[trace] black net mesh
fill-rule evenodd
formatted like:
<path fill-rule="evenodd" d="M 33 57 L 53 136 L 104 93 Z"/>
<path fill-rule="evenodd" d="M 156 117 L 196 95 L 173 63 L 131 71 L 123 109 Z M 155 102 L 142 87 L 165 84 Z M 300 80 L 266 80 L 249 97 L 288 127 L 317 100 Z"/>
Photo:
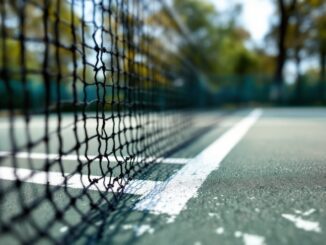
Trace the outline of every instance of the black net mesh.
<path fill-rule="evenodd" d="M 192 116 L 187 110 L 193 103 L 194 97 L 189 93 L 190 83 L 196 80 L 196 73 L 180 50 L 188 42 L 182 27 L 164 1 L 154 0 L 18 0 L 0 0 L 0 106 L 1 110 L 0 123 L 1 136 L 0 151 L 0 231 L 2 237 L 15 237 L 17 242 L 29 244 L 42 241 L 63 242 L 51 232 L 65 226 L 73 235 L 74 228 L 83 223 L 94 225 L 89 217 L 89 209 L 108 215 L 108 210 L 114 209 L 129 183 L 149 165 L 161 161 L 191 137 Z M 70 216 L 65 216 L 69 210 Z"/>

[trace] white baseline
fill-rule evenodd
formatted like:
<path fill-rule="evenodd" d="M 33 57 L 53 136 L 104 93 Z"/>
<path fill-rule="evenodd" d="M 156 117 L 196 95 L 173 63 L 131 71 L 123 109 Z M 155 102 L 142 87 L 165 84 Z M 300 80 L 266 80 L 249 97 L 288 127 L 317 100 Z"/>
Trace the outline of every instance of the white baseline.
<path fill-rule="evenodd" d="M 184 208 L 191 197 L 195 196 L 198 190 L 211 172 L 219 168 L 220 163 L 245 135 L 248 131 L 262 115 L 262 110 L 258 109 L 255 109 L 245 118 L 239 122 L 225 133 L 198 155 L 187 163 L 187 164 L 174 175 L 172 176 L 162 185 L 155 186 L 153 190 L 146 195 L 142 197 L 135 207 L 136 210 L 147 210 L 159 214 L 164 213 L 170 215 L 178 215 Z"/>
<path fill-rule="evenodd" d="M 72 175 L 68 173 L 63 174 L 59 172 L 49 172 L 20 168 L 4 167 L 0 167 L 0 179 L 13 181 L 18 180 L 26 182 L 43 185 L 59 186 L 77 189 L 82 189 L 87 188 L 90 190 L 102 191 L 117 192 L 121 191 L 121 187 L 126 186 L 123 191 L 125 193 L 137 195 L 144 195 L 153 189 L 156 185 L 160 185 L 162 183 L 160 181 L 138 180 L 132 180 L 128 182 L 124 179 L 119 179 L 116 181 L 112 181 L 113 178 L 108 177 L 83 175 L 78 173 Z M 89 176 L 91 180 L 98 179 L 98 183 L 90 184 Z M 112 187 L 110 189 L 106 188 L 107 184 L 112 184 Z"/>
<path fill-rule="evenodd" d="M 98 156 L 92 155 L 85 156 L 81 155 L 80 156 L 76 155 L 62 155 L 60 158 L 58 154 L 51 154 L 31 152 L 18 152 L 14 154 L 8 151 L 0 151 L 0 157 L 9 157 L 12 155 L 18 159 L 23 159 L 46 160 L 57 160 L 61 159 L 63 161 L 87 161 L 91 160 L 97 162 L 100 160 Z M 133 161 L 137 163 L 143 162 L 152 163 L 173 164 L 180 165 L 186 164 L 189 160 L 188 158 L 164 158 L 144 157 L 134 157 L 136 158 L 129 161 Z M 111 162 L 124 161 L 128 157 L 118 156 L 110 156 L 106 157 L 102 156 L 102 162 L 106 162 L 107 160 Z"/>

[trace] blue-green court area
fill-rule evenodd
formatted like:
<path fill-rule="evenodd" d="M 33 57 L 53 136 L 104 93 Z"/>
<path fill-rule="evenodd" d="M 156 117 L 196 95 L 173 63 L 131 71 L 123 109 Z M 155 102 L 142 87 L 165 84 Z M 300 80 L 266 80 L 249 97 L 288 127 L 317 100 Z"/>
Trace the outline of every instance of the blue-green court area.
<path fill-rule="evenodd" d="M 170 160 L 149 166 L 137 176 L 138 182 L 130 182 L 130 188 L 120 197 L 115 210 L 107 211 L 104 201 L 101 210 L 92 210 L 89 206 L 89 198 L 95 201 L 103 198 L 100 190 L 88 190 L 89 195 L 77 200 L 76 207 L 65 210 L 64 218 L 49 227 L 48 231 L 53 239 L 72 244 L 191 244 L 196 245 L 217 244 L 274 245 L 285 244 L 325 244 L 326 234 L 326 108 L 264 108 L 260 109 L 244 109 L 229 113 L 212 110 L 198 115 L 198 128 L 205 120 L 217 122 L 208 130 L 171 156 Z M 45 201 L 34 214 L 33 221 L 37 226 L 42 228 L 57 216 L 54 207 L 61 211 L 69 203 L 71 197 L 78 196 L 82 189 L 76 188 L 58 188 L 53 181 L 51 188 L 56 189 L 52 202 Z M 20 210 L 19 195 L 11 192 L 1 204 L 2 220 Z M 32 200 L 38 195 L 42 196 L 44 185 L 38 180 L 24 185 L 23 193 L 25 200 Z M 29 235 L 35 232 L 34 225 L 21 223 L 15 228 L 17 233 L 24 237 L 24 232 Z M 15 239 L 9 236 L 5 236 L 0 239 L 2 244 L 15 244 Z M 19 161 L 20 168 L 31 168 L 22 155 Z M 72 158 L 64 162 L 67 171 L 75 165 Z M 9 177 L 2 177 L 1 186 L 10 185 Z M 2 152 L 6 151 L 5 143 L 2 141 Z M 37 158 L 32 167 L 38 169 Z M 101 173 L 94 165 L 93 173 Z M 38 243 L 47 243 L 50 241 L 40 239 Z M 60 170 L 52 169 L 53 173 Z M 42 155 L 38 155 L 41 161 Z"/>

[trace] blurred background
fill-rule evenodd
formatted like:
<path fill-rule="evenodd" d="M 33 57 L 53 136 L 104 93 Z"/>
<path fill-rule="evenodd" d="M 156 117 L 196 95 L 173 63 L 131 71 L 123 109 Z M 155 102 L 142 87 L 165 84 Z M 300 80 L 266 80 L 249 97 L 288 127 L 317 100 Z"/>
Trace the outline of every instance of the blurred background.
<path fill-rule="evenodd" d="M 194 53 L 193 62 L 206 76 L 212 96 L 213 103 L 232 104 L 242 104 L 255 103 L 275 105 L 321 105 L 326 103 L 326 95 L 325 91 L 326 85 L 325 75 L 326 51 L 326 2 L 322 0 L 218 0 L 174 0 L 175 7 L 189 27 L 193 39 L 200 44 L 200 52 Z"/>
<path fill-rule="evenodd" d="M 163 36 L 159 26 L 164 26 L 165 33 L 180 27 L 163 16 L 160 8 L 145 17 L 151 37 L 146 39 L 146 44 L 157 57 L 161 63 L 155 65 L 171 72 L 162 76 L 162 71 L 156 71 L 155 80 L 162 85 L 169 83 L 185 92 L 187 98 L 196 98 L 196 101 L 183 103 L 202 107 L 246 105 L 258 104 L 269 105 L 317 106 L 326 104 L 326 81 L 325 77 L 326 49 L 326 3 L 322 0 L 172 0 L 169 3 L 169 15 L 173 14 L 185 28 L 181 31 L 188 41 L 179 42 L 172 38 Z M 3 99 L 0 103 L 2 109 L 7 107 L 8 94 L 15 93 L 15 107 L 24 107 L 24 94 L 29 91 L 29 107 L 37 107 L 41 98 L 48 97 L 55 103 L 58 92 L 62 101 L 71 101 L 73 96 L 77 96 L 76 101 L 82 100 L 84 87 L 87 91 L 87 102 L 96 99 L 98 86 L 84 86 L 105 78 L 105 74 L 100 74 L 97 56 L 101 53 L 98 48 L 102 41 L 110 49 L 124 49 L 123 44 L 116 44 L 110 35 L 102 38 L 98 35 L 92 36 L 97 30 L 85 27 L 85 23 L 80 21 L 81 13 L 78 9 L 78 0 L 74 11 L 75 25 L 80 27 L 73 36 L 69 25 L 73 20 L 68 1 L 60 7 L 60 19 L 65 19 L 66 25 L 60 23 L 56 26 L 56 15 L 49 19 L 47 39 L 57 38 L 57 29 L 60 29 L 60 47 L 56 46 L 56 41 L 48 42 L 46 51 L 44 28 L 42 22 L 42 13 L 36 4 L 26 4 L 24 24 L 25 31 L 21 26 L 20 8 L 15 2 L 5 5 L 6 19 L 2 22 L 6 50 L 10 50 L 10 55 L 4 55 L 0 48 L 0 66 L 10 73 L 6 79 L 10 81 L 11 93 L 5 87 L 5 83 L 0 83 L 0 92 Z M 137 73 L 140 77 L 149 72 L 148 66 L 144 65 L 150 58 L 143 54 L 138 55 L 136 49 L 128 52 L 128 67 L 124 66 L 124 57 L 112 61 L 107 57 L 108 66 L 122 63 L 121 70 Z M 80 47 L 85 46 L 84 52 L 89 54 L 87 62 L 77 51 L 75 57 L 71 57 L 72 52 L 77 45 L 70 43 L 82 43 Z M 47 58 L 46 66 L 52 71 L 46 79 L 41 70 Z M 73 86 L 73 76 L 80 76 L 85 83 Z M 92 6 L 86 6 L 90 13 L 85 15 L 86 20 L 92 16 Z M 106 77 L 118 81 L 117 75 L 112 72 Z M 161 53 L 163 49 L 172 51 L 173 56 Z M 127 30 L 128 33 L 120 33 L 130 39 L 132 30 Z M 183 61 L 178 61 L 176 53 L 182 53 Z M 157 99 L 168 105 L 168 97 Z M 135 45 L 141 47 L 142 41 L 134 39 Z M 95 15 L 93 23 L 97 22 L 100 17 Z M 139 86 L 137 81 L 133 81 L 133 86 Z M 53 4 L 49 11 L 56 11 Z M 133 66 L 140 65 L 138 72 Z M 178 43 L 173 46 L 171 39 Z M 113 35 L 119 35 L 120 29 Z M 25 38 L 20 38 L 23 31 Z M 46 81 L 46 87 L 41 81 Z M 138 61 L 143 57 L 145 61 Z"/>

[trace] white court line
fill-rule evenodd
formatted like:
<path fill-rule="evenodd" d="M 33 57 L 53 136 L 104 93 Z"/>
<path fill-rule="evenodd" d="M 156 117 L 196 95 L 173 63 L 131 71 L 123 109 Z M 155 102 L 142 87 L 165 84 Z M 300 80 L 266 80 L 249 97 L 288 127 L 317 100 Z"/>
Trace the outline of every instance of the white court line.
<path fill-rule="evenodd" d="M 152 163 L 152 161 L 154 161 L 153 163 L 174 164 L 185 164 L 191 159 L 185 158 L 160 158 L 146 157 L 142 158 L 140 157 L 136 157 L 134 161 L 137 163 L 138 162 L 145 162 Z M 25 152 L 19 152 L 14 155 L 14 157 L 20 159 L 25 159 L 46 160 L 46 159 L 51 160 L 58 160 L 60 155 L 56 154 L 34 153 L 32 151 L 31 153 Z M 67 161 L 79 161 L 77 160 L 84 161 L 93 160 L 97 162 L 99 161 L 99 157 L 98 159 L 97 156 L 91 155 L 88 156 L 88 160 L 85 156 L 69 155 L 68 155 L 61 156 L 61 159 Z M 125 161 L 125 157 L 119 156 L 116 157 L 112 156 L 108 156 L 108 158 L 103 157 L 102 160 L 104 163 L 107 159 L 111 162 L 121 161 Z M 1 151 L 0 153 L 0 157 L 8 157 L 13 153 L 11 153 L 7 151 Z"/>
<path fill-rule="evenodd" d="M 230 129 L 198 155 L 194 159 L 190 160 L 187 164 L 161 186 L 155 186 L 151 192 L 141 198 L 140 202 L 136 203 L 135 210 L 147 210 L 157 214 L 165 213 L 171 215 L 176 215 L 180 213 L 190 198 L 196 195 L 198 190 L 211 172 L 217 169 L 222 161 L 228 154 L 238 143 L 261 116 L 263 110 L 255 109 L 245 118 Z"/>
<path fill-rule="evenodd" d="M 40 184 L 44 185 L 48 183 L 49 185 L 56 186 L 65 186 L 65 179 L 60 172 L 49 172 L 32 170 L 28 169 L 7 167 L 0 167 L 0 179 L 14 181 L 18 179 L 22 181 L 36 184 Z M 144 195 L 150 192 L 157 185 L 163 184 L 159 181 L 139 180 L 135 180 L 129 181 L 126 186 L 126 180 L 120 179 L 113 183 L 113 187 L 108 191 L 118 192 L 121 187 L 125 185 L 124 193 L 138 195 Z M 87 175 L 76 174 L 72 175 L 65 173 L 64 175 L 69 177 L 67 179 L 66 186 L 70 188 L 83 189 L 89 185 L 90 183 Z M 90 178 L 93 179 L 100 179 L 97 184 L 93 184 L 88 188 L 91 190 L 103 191 L 107 191 L 104 185 L 110 184 L 110 177 L 106 177 L 96 176 L 91 175 Z"/>
<path fill-rule="evenodd" d="M 187 164 L 166 182 L 159 181 L 135 180 L 129 181 L 124 190 L 124 193 L 143 196 L 140 202 L 136 205 L 135 209 L 140 210 L 148 210 L 157 213 L 164 213 L 172 215 L 177 215 L 185 206 L 188 200 L 195 195 L 202 184 L 210 173 L 214 170 L 218 168 L 221 162 L 226 156 L 254 124 L 262 114 L 262 110 L 256 109 L 245 118 L 228 131 L 196 157 L 192 160 L 183 158 L 173 158 L 163 159 L 163 163 Z M 65 179 L 60 172 L 48 172 L 25 169 L 20 168 L 16 169 L 9 167 L 0 167 L 0 179 L 10 180 L 23 179 L 22 181 L 39 184 L 47 184 L 55 186 L 64 186 Z M 72 188 L 82 189 L 89 185 L 88 175 L 75 174 L 69 177 L 67 181 L 67 187 Z M 58 159 L 58 154 L 50 154 L 19 152 L 14 157 L 21 158 L 46 159 Z M 102 183 L 110 183 L 110 177 L 103 177 L 98 184 L 94 184 L 88 188 L 92 190 L 107 191 Z M 112 191 L 115 192 L 119 190 L 120 185 L 125 185 L 126 181 L 119 178 L 119 182 L 115 182 Z M 79 158 L 75 155 L 62 156 L 62 160 L 68 160 L 75 161 Z M 11 152 L 0 152 L 0 157 L 9 156 Z M 117 161 L 114 157 L 110 156 L 109 161 Z M 80 160 L 87 160 L 86 156 L 80 156 Z M 101 178 L 101 176 L 91 176 L 91 178 Z M 89 156 L 89 160 L 95 158 L 95 156 Z M 123 160 L 123 157 L 119 157 L 118 160 Z"/>

